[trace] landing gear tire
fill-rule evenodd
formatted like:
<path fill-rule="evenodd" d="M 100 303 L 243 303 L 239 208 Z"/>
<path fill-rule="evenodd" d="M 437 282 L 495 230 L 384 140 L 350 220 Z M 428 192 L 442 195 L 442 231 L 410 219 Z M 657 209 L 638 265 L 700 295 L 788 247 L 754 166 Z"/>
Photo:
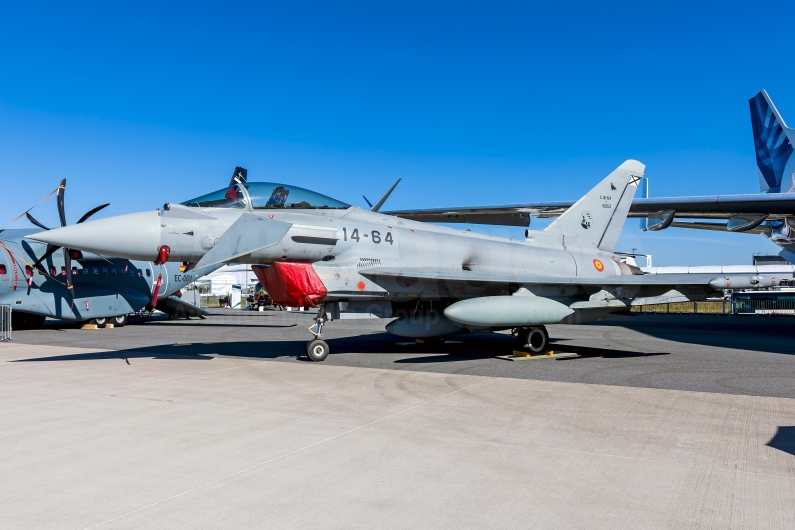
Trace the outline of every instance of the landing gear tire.
<path fill-rule="evenodd" d="M 128 320 L 128 315 L 124 314 L 126 315 L 121 315 L 113 317 L 110 321 L 114 326 L 115 327 L 122 327 L 127 324 Z"/>
<path fill-rule="evenodd" d="M 327 343 L 320 339 L 314 339 L 307 343 L 306 349 L 307 357 L 310 361 L 317 362 L 324 361 L 327 357 L 329 353 L 329 347 Z"/>
<path fill-rule="evenodd" d="M 527 348 L 533 353 L 541 353 L 547 350 L 549 345 L 549 336 L 544 326 L 530 328 L 528 331 Z"/>
<path fill-rule="evenodd" d="M 526 347 L 532 353 L 541 353 L 548 350 L 549 346 L 549 337 L 547 331 L 544 326 L 535 326 L 537 327 L 521 328 L 517 331 L 516 339 L 518 344 L 522 347 Z"/>
<path fill-rule="evenodd" d="M 90 323 L 95 324 L 100 328 L 104 328 L 109 322 L 110 318 L 109 320 L 107 317 L 103 317 L 99 318 L 91 319 Z"/>

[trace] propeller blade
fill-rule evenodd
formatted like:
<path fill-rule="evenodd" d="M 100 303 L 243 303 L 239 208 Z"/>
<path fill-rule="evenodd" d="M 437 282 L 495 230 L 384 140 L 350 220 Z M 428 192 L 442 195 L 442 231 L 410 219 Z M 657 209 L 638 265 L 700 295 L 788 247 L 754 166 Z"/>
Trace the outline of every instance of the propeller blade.
<path fill-rule="evenodd" d="M 84 214 L 77 222 L 77 224 L 81 223 L 88 219 L 91 216 L 106 207 L 111 203 L 107 203 L 96 207 L 89 211 Z"/>
<path fill-rule="evenodd" d="M 36 220 L 33 216 L 26 212 L 25 214 L 28 220 L 33 224 L 45 230 L 50 230 L 49 228 L 44 225 L 40 222 Z"/>
<path fill-rule="evenodd" d="M 36 261 L 31 267 L 35 269 L 39 268 L 40 264 L 55 252 L 62 247 L 58 246 L 52 246 L 49 250 Z"/>
<path fill-rule="evenodd" d="M 72 279 L 71 257 L 69 249 L 63 247 L 63 252 L 65 265 L 66 285 L 71 297 L 73 302 L 74 302 L 75 297 Z"/>
<path fill-rule="evenodd" d="M 66 183 L 66 179 L 63 179 L 58 187 L 57 198 L 58 214 L 59 212 L 60 222 L 62 227 L 66 226 L 66 220 L 64 202 L 64 196 Z"/>

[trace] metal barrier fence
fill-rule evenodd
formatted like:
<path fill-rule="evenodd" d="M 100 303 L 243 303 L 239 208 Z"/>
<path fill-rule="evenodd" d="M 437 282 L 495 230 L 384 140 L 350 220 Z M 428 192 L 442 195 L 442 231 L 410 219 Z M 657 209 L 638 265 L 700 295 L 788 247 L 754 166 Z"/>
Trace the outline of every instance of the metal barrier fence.
<path fill-rule="evenodd" d="M 631 312 L 641 313 L 664 314 L 727 314 L 731 312 L 731 302 L 722 300 L 705 300 L 707 301 L 687 302 L 678 302 L 638 306 L 631 307 Z"/>
<path fill-rule="evenodd" d="M 10 305 L 0 305 L 0 342 L 9 341 L 11 340 L 11 325 L 12 327 L 11 319 L 11 314 L 12 310 Z"/>
<path fill-rule="evenodd" d="M 775 315 L 795 315 L 795 300 L 747 300 L 735 299 L 733 302 L 733 314 L 740 314 Z"/>

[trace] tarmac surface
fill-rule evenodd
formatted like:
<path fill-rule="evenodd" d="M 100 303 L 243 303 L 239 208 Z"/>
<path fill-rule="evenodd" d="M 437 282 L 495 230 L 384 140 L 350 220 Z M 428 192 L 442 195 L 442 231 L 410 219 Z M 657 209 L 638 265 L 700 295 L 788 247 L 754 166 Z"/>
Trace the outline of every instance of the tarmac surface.
<path fill-rule="evenodd" d="M 217 311 L 206 320 L 152 321 L 117 329 L 81 330 L 53 322 L 41 330 L 13 332 L 14 342 L 0 345 L 0 528 L 645 528 L 795 528 L 795 357 L 791 346 L 795 319 L 661 315 L 617 318 L 600 324 L 549 327 L 555 350 L 580 353 L 576 358 L 510 362 L 494 358 L 513 350 L 512 337 L 500 334 L 461 336 L 459 344 L 405 345 L 383 331 L 384 321 L 334 321 L 325 329 L 332 353 L 324 364 L 302 360 L 312 314 L 269 311 L 261 313 Z"/>
<path fill-rule="evenodd" d="M 457 336 L 452 344 L 416 345 L 384 331 L 385 319 L 339 320 L 328 323 L 323 332 L 332 352 L 324 364 L 331 365 L 560 381 L 795 398 L 795 318 L 775 317 L 690 315 L 642 315 L 630 317 L 621 316 L 593 324 L 548 326 L 554 351 L 578 353 L 581 357 L 527 362 L 506 362 L 495 357 L 512 353 L 515 343 L 508 334 L 475 334 Z M 115 351 L 101 356 L 116 358 L 192 356 L 207 358 L 214 356 L 253 358 L 305 363 L 305 347 L 314 313 L 270 310 L 263 312 L 215 310 L 207 320 L 166 320 L 162 318 L 111 330 L 88 331 L 50 321 L 43 330 L 14 332 L 14 342 L 21 343 L 101 348 Z M 88 359 L 93 357 L 79 356 L 70 360 Z"/>

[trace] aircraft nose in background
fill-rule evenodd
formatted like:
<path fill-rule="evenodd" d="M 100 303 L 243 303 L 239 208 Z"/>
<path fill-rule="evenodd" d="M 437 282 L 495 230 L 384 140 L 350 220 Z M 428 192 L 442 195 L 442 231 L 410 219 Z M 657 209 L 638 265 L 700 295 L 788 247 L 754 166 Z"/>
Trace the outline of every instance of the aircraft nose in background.
<path fill-rule="evenodd" d="M 107 256 L 150 261 L 156 259 L 161 239 L 161 226 L 159 211 L 147 211 L 81 223 L 34 234 L 26 237 L 41 242 L 95 253 Z"/>

